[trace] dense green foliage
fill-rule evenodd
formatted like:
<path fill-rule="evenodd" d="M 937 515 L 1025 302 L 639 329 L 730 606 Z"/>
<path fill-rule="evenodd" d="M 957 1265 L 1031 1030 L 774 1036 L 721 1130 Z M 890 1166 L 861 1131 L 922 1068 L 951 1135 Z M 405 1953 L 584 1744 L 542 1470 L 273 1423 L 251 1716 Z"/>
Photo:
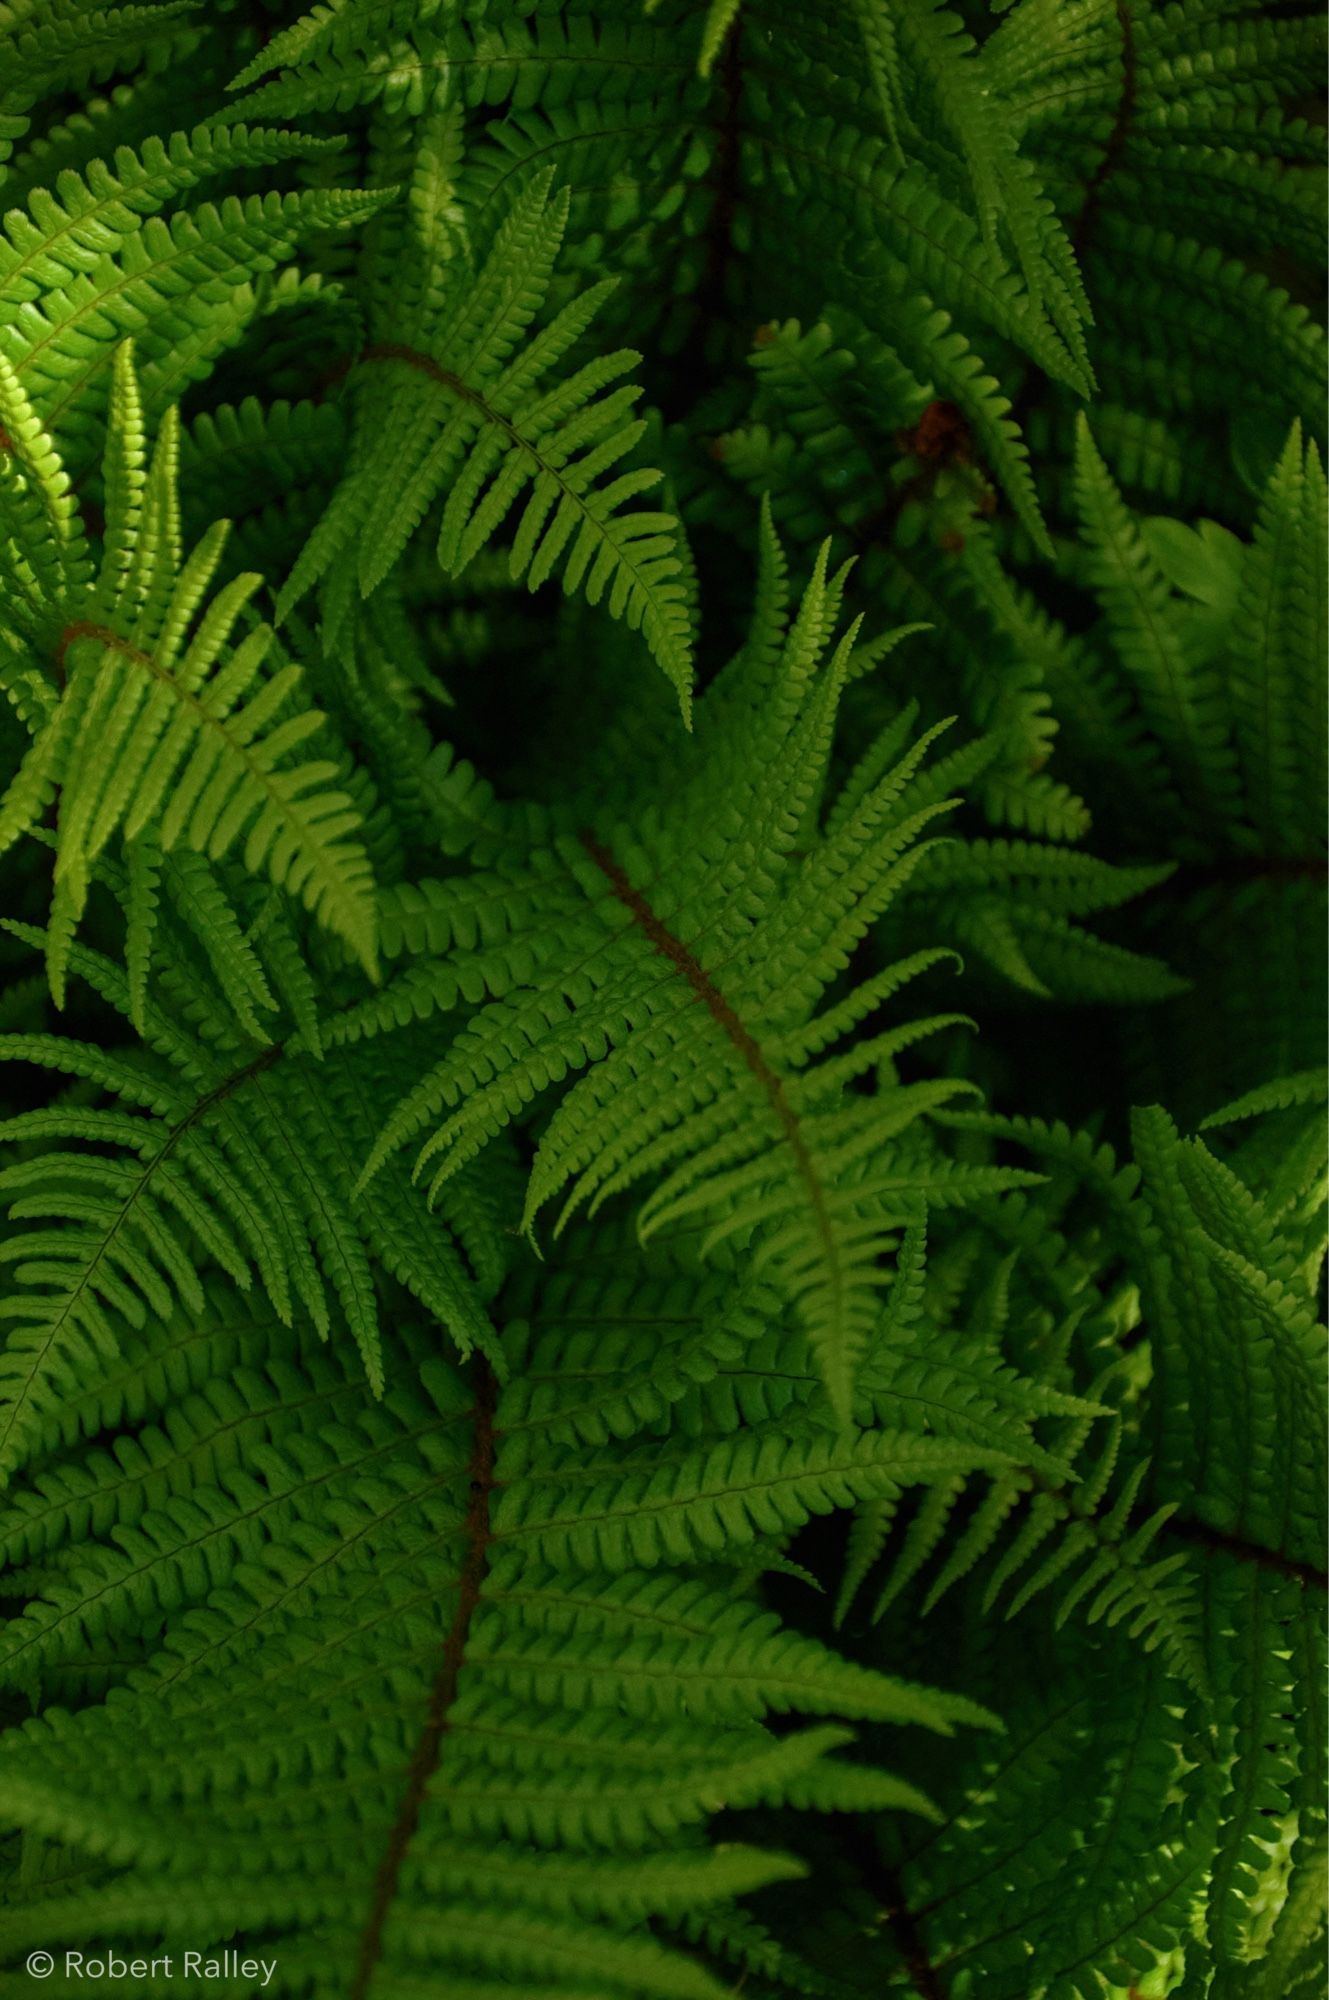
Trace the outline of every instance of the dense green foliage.
<path fill-rule="evenodd" d="M 89 1986 L 77 1955 L 158 1958 L 134 1992 L 194 1994 L 182 1953 L 225 1947 L 276 1965 L 262 1991 L 317 2000 L 1100 2000 L 1106 1993 L 1312 2000 L 1324 1992 L 1324 541 L 1320 10 L 1226 0 L 324 0 L 305 15 L 286 0 L 0 0 L 0 844 L 4 851 L 0 1534 L 8 1567 L 0 1769 L 0 1993 Z M 208 1993 L 259 1990 L 233 1968 Z"/>

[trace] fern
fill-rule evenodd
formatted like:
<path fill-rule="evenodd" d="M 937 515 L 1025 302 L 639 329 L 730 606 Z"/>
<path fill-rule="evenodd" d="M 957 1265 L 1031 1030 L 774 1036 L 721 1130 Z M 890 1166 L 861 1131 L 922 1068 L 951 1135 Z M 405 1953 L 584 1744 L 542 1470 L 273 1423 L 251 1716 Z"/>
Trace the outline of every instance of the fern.
<path fill-rule="evenodd" d="M 0 1294 L 0 1880 L 0 1991 L 266 1992 L 306 2000 L 1238 2000 L 1324 2000 L 1326 1813 L 1325 471 L 1323 21 L 1293 5 L 777 0 L 320 0 L 312 6 L 0 0 Z"/>
<path fill-rule="evenodd" d="M 914 863 L 908 846 L 940 807 L 909 808 L 922 745 L 865 788 L 820 845 L 814 825 L 835 704 L 852 658 L 853 629 L 829 652 L 843 578 L 828 579 L 825 548 L 795 619 L 784 610 L 782 554 L 766 529 L 756 623 L 766 643 L 740 655 L 707 696 L 691 774 L 675 752 L 663 770 L 635 769 L 631 786 L 639 806 L 654 793 L 658 830 L 637 842 L 637 871 L 670 885 L 666 902 L 635 884 L 618 858 L 624 842 L 599 799 L 594 824 L 563 840 L 547 873 L 548 913 L 527 907 L 529 933 L 554 945 L 554 984 L 523 976 L 481 1014 L 391 1119 L 366 1171 L 446 1111 L 416 1159 L 434 1194 L 483 1141 L 569 1068 L 595 1065 L 549 1120 L 534 1163 L 523 1222 L 566 1188 L 562 1218 L 629 1186 L 645 1172 L 669 1170 L 641 1212 L 642 1237 L 692 1217 L 712 1218 L 708 1244 L 741 1235 L 798 1308 L 820 1356 L 832 1402 L 847 1415 L 855 1361 L 866 1345 L 881 1277 L 878 1259 L 920 1198 L 948 1204 L 993 1184 L 917 1158 L 896 1165 L 889 1142 L 957 1089 L 944 1081 L 889 1085 L 857 1100 L 847 1087 L 958 1015 L 890 1028 L 835 1056 L 825 1053 L 919 968 L 904 963 L 818 1016 L 813 1010 L 821 990 Z M 789 943 L 813 935 L 824 973 L 800 980 Z M 508 889 L 503 877 L 468 887 L 477 907 L 495 906 Z M 579 992 L 568 1009 L 563 968 L 570 945 L 580 962 Z M 711 826 L 699 815 L 708 796 L 720 806 Z M 799 841 L 806 849 L 794 867 L 785 858 Z M 724 963 L 723 986 L 707 969 Z"/>
<path fill-rule="evenodd" d="M 581 587 L 592 604 L 608 591 L 609 612 L 638 628 L 688 706 L 691 641 L 669 514 L 621 510 L 660 477 L 643 469 L 606 476 L 638 443 L 645 425 L 629 416 L 637 391 L 610 387 L 637 359 L 629 350 L 596 358 L 561 381 L 549 378 L 592 319 L 605 288 L 595 288 L 566 307 L 514 356 L 513 349 L 539 309 L 566 218 L 567 201 L 549 203 L 547 175 L 516 204 L 462 300 L 450 300 L 440 244 L 422 290 L 422 349 L 400 340 L 369 345 L 359 365 L 385 367 L 400 379 L 389 395 L 370 393 L 352 443 L 356 467 L 301 555 L 278 606 L 280 616 L 334 563 L 350 537 L 358 538 L 357 575 L 362 596 L 381 583 L 437 495 L 448 492 L 437 534 L 438 561 L 452 574 L 466 569 L 529 485 L 513 542 L 510 569 L 533 589 L 560 570 L 566 590 Z"/>
<path fill-rule="evenodd" d="M 246 869 L 266 865 L 276 885 L 295 892 L 373 968 L 372 889 L 364 850 L 347 838 L 359 821 L 346 794 L 327 786 L 337 767 L 325 759 L 293 765 L 286 761 L 323 719 L 291 701 L 301 670 L 292 662 L 260 680 L 272 635 L 261 624 L 233 640 L 234 627 L 261 578 L 240 575 L 199 613 L 220 556 L 225 524 L 212 531 L 186 559 L 180 555 L 175 484 L 176 431 L 169 423 L 146 463 L 142 414 L 127 348 L 121 348 L 103 474 L 106 495 L 105 546 L 98 574 L 91 578 L 85 543 L 64 505 L 69 483 L 12 372 L 0 376 L 0 399 L 23 469 L 13 481 L 11 538 L 20 567 L 15 580 L 20 622 L 10 639 L 11 674 L 34 689 L 42 723 L 0 806 L 0 843 L 6 846 L 31 829 L 54 791 L 60 793 L 48 962 L 56 1002 L 63 998 L 69 940 L 84 910 L 97 859 L 115 834 L 131 851 L 148 834 L 168 853 L 179 842 L 217 862 L 243 837 Z M 45 535 L 27 575 L 17 526 L 41 510 Z M 31 644 L 55 639 L 55 658 L 33 668 Z"/>

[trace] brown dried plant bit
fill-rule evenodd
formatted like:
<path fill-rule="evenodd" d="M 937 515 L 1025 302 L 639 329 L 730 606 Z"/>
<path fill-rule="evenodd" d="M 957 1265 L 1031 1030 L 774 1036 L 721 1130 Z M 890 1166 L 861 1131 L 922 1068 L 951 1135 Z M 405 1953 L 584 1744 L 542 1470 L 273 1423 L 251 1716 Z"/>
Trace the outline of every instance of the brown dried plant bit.
<path fill-rule="evenodd" d="M 900 432 L 897 437 L 900 448 L 928 463 L 940 465 L 968 464 L 974 460 L 973 437 L 963 412 L 952 402 L 935 398 L 925 407 L 913 429 Z"/>

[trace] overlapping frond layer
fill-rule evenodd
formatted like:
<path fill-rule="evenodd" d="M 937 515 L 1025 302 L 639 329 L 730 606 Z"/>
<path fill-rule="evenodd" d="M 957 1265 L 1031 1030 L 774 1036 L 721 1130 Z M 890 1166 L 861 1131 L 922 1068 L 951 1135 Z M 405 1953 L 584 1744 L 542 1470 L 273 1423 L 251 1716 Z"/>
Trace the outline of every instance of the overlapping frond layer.
<path fill-rule="evenodd" d="M 557 1989 L 573 1963 L 607 1994 L 720 1994 L 724 1986 L 693 1959 L 655 1943 L 644 1920 L 698 1910 L 799 1871 L 789 1856 L 729 1842 L 707 1851 L 698 1835 L 717 1809 L 780 1804 L 931 1812 L 924 1792 L 868 1762 L 848 1760 L 846 1719 L 947 1732 L 991 1721 L 980 1706 L 843 1660 L 819 1641 L 785 1630 L 734 1577 L 746 1550 L 845 1500 L 1003 1459 L 1002 1449 L 926 1433 L 768 1422 L 734 1438 L 694 1369 L 695 1401 L 671 1399 L 671 1370 L 639 1349 L 636 1320 L 688 1288 L 682 1272 L 615 1309 L 598 1296 L 593 1242 L 548 1297 L 530 1301 L 535 1343 L 505 1392 L 485 1359 L 463 1375 L 437 1357 L 427 1325 L 398 1320 L 384 1400 L 367 1405 L 345 1361 L 234 1308 L 208 1335 L 230 1381 L 192 1367 L 189 1317 L 163 1318 L 135 1372 L 152 1393 L 117 1404 L 115 1356 L 85 1372 L 85 1425 L 105 1428 L 50 1451 L 62 1420 L 50 1412 L 12 1507 L 11 1559 L 38 1561 L 47 1581 L 4 1649 L 10 1683 L 72 1689 L 83 1644 L 112 1649 L 124 1661 L 101 1701 L 20 1729 L 7 1742 L 5 1815 L 79 1857 L 80 1885 L 42 1901 L 46 1935 L 126 1940 L 243 1925 L 270 1934 L 281 1966 L 275 1991 L 296 1993 L 340 1963 L 354 1992 L 418 1978 L 519 1977 Z M 713 1352 L 741 1350 L 754 1321 L 730 1281 L 714 1283 L 705 1339 Z M 608 1435 L 593 1414 L 652 1406 L 669 1414 L 657 1437 Z M 5 1949 L 20 1949 L 35 1912 L 6 1919 Z M 790 1713 L 826 1720 L 775 1733 L 763 1718 Z"/>
<path fill-rule="evenodd" d="M 184 1954 L 230 1951 L 298 2000 L 1322 2000 L 1325 1921 L 1325 536 L 1323 19 L 1301 4 L 1117 0 L 318 0 L 318 5 L 0 0 L 0 1271 L 0 1533 L 9 1621 L 0 1644 L 0 1994 L 29 1992 L 28 1953 L 51 1953 L 50 1992 L 87 1992 L 84 1958 L 146 1959 L 145 1992 L 194 1992 Z"/>

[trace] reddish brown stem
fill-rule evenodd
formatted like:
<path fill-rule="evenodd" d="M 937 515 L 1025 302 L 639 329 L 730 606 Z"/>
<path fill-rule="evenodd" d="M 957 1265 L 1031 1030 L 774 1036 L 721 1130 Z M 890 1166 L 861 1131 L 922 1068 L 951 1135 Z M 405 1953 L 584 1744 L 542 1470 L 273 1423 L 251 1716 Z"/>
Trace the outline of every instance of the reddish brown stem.
<path fill-rule="evenodd" d="M 1309 1563 L 1291 1558 L 1278 1551 L 1211 1527 L 1201 1522 L 1173 1517 L 1165 1523 L 1164 1532 L 1199 1547 L 1210 1549 L 1294 1579 L 1305 1587 L 1323 1590 L 1329 1589 L 1329 1574 Z"/>
<path fill-rule="evenodd" d="M 55 664 L 59 674 L 64 677 L 66 656 L 70 645 L 85 639 L 95 639 L 108 649 L 115 651 L 143 666 L 151 666 L 151 657 L 125 640 L 111 629 L 88 621 L 75 621 L 64 627 L 60 635 Z"/>
<path fill-rule="evenodd" d="M 417 1830 L 428 1786 L 437 1769 L 456 1694 L 472 1619 L 477 1608 L 487 1566 L 490 1537 L 490 1502 L 494 1473 L 494 1419 L 498 1387 L 490 1365 L 481 1357 L 475 1367 L 474 1435 L 469 1465 L 469 1503 L 465 1526 L 465 1548 L 456 1604 L 428 1701 L 425 1722 L 408 1767 L 405 1792 L 374 1880 L 369 1912 L 361 1940 L 348 2000 L 365 2000 L 382 1954 L 384 1927 L 397 1892 L 405 1856 Z"/>
<path fill-rule="evenodd" d="M 947 2000 L 947 1992 L 939 1972 L 932 1963 L 926 1947 L 919 1914 L 911 1910 L 898 1876 L 893 1873 L 886 1878 L 887 1899 L 884 1911 L 894 1941 L 919 2000 Z"/>
<path fill-rule="evenodd" d="M 1115 0 L 1121 39 L 1122 85 L 1112 129 L 1102 155 L 1089 182 L 1072 240 L 1077 260 L 1082 263 L 1098 220 L 1104 188 L 1120 166 L 1124 153 L 1137 94 L 1137 72 L 1133 27 L 1128 0 Z"/>
<path fill-rule="evenodd" d="M 733 235 L 739 195 L 741 159 L 740 110 L 743 86 L 742 59 L 742 15 L 736 16 L 726 39 L 718 67 L 720 109 L 715 152 L 710 175 L 714 198 L 708 225 L 705 261 L 696 296 L 697 307 L 703 323 L 724 316 L 726 282 L 733 251 Z"/>
<path fill-rule="evenodd" d="M 762 1050 L 729 1001 L 684 944 L 670 932 L 609 851 L 587 831 L 579 835 L 583 846 L 656 950 L 677 969 L 734 1046 L 764 1090 L 790 1146 L 813 1203 L 821 1233 L 829 1241 L 830 1227 L 820 1183 L 797 1117 L 788 1100 L 783 1081 L 771 1067 Z"/>
<path fill-rule="evenodd" d="M 331 365 L 319 378 L 314 391 L 314 399 L 318 400 L 327 390 L 340 384 L 354 369 L 366 364 L 396 362 L 410 367 L 469 403 L 482 404 L 482 400 L 461 379 L 424 352 L 405 343 L 393 342 L 375 342 L 367 345 L 355 354 L 345 356 Z"/>

